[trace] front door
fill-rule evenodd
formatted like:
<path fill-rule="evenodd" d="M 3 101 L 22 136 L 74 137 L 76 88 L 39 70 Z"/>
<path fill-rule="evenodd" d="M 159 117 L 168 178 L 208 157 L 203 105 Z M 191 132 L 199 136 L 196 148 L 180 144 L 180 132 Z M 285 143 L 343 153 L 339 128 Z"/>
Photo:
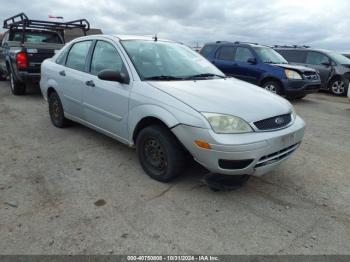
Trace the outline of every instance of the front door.
<path fill-rule="evenodd" d="M 131 85 L 117 82 L 101 80 L 97 76 L 99 72 L 106 69 L 110 69 L 118 71 L 128 75 L 124 62 L 120 54 L 115 45 L 110 42 L 99 40 L 96 43 L 92 56 L 90 68 L 90 74 L 86 81 L 85 87 L 83 93 L 83 102 L 85 119 L 91 124 L 118 137 L 123 140 L 128 139 L 127 122 L 129 99 Z"/>
<path fill-rule="evenodd" d="M 235 62 L 237 66 L 235 71 L 236 77 L 242 80 L 255 84 L 257 85 L 260 74 L 260 70 L 258 69 L 257 62 L 253 54 L 250 50 L 249 48 L 243 47 L 237 47 L 235 54 Z M 250 62 L 254 61 L 255 59 L 255 63 Z"/>
<path fill-rule="evenodd" d="M 309 51 L 306 58 L 306 65 L 318 71 L 319 75 L 320 75 L 322 88 L 327 89 L 328 81 L 331 75 L 333 69 L 332 62 L 329 57 L 321 53 L 312 51 Z"/>

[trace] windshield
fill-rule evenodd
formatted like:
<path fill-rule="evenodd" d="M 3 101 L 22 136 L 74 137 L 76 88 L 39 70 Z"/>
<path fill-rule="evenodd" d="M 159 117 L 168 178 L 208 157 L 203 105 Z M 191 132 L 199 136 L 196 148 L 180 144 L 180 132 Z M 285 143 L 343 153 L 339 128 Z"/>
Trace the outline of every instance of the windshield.
<path fill-rule="evenodd" d="M 181 44 L 169 42 L 144 40 L 126 40 L 121 42 L 133 63 L 142 80 L 180 80 L 195 78 L 222 78 L 226 76 L 208 61 L 199 54 L 191 50 L 187 47 Z"/>
<path fill-rule="evenodd" d="M 265 47 L 253 47 L 253 48 L 263 63 L 282 64 L 288 64 L 287 60 L 284 59 L 281 55 L 271 48 Z"/>
<path fill-rule="evenodd" d="M 331 52 L 327 54 L 332 58 L 330 59 L 334 60 L 337 64 L 350 65 L 350 59 L 346 57 L 343 55 L 339 54 L 335 52 Z"/>
<path fill-rule="evenodd" d="M 25 37 L 24 42 L 33 43 L 53 43 L 62 44 L 62 41 L 58 34 L 53 32 L 25 32 Z M 14 33 L 12 38 L 11 41 L 22 41 L 22 32 L 18 31 Z"/>

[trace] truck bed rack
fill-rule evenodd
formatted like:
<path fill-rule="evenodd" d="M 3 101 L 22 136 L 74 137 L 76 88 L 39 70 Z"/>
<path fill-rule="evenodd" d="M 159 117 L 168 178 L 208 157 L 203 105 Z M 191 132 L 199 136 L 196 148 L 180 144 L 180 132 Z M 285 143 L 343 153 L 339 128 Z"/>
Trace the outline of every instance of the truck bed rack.
<path fill-rule="evenodd" d="M 85 36 L 86 32 L 91 28 L 89 22 L 85 19 L 80 19 L 72 21 L 66 22 L 57 22 L 51 21 L 35 20 L 29 19 L 25 13 L 20 13 L 4 20 L 3 24 L 3 28 L 11 30 L 16 29 L 23 30 L 25 33 L 25 29 L 40 29 L 58 31 L 62 34 L 64 30 L 69 29 L 73 29 L 78 28 L 82 29 Z M 22 41 L 24 41 L 24 33 Z"/>

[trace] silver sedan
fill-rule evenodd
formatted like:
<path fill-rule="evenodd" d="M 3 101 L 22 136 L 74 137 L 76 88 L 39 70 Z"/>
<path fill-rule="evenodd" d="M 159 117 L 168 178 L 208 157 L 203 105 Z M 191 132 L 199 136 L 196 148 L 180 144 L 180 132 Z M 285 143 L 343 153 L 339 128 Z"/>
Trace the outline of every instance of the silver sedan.
<path fill-rule="evenodd" d="M 286 159 L 300 146 L 304 133 L 305 122 L 296 114 L 288 101 L 259 87 L 226 76 L 203 57 L 182 44 L 148 37 L 99 35 L 78 38 L 68 44 L 52 58 L 47 60 L 42 64 L 40 85 L 43 96 L 48 102 L 51 121 L 57 127 L 62 128 L 73 120 L 105 134 L 136 149 L 141 165 L 147 174 L 156 180 L 167 182 L 184 171 L 188 157 L 192 157 L 213 173 L 242 176 L 253 175 L 262 175 L 269 172 Z"/>

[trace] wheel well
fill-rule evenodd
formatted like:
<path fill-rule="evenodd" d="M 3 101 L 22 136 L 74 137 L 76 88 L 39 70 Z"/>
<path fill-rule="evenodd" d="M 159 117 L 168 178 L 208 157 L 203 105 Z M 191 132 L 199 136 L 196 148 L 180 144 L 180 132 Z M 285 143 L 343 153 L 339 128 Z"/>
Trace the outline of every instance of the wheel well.
<path fill-rule="evenodd" d="M 57 92 L 56 91 L 54 88 L 50 87 L 49 87 L 47 91 L 47 97 L 49 97 L 53 92 Z"/>
<path fill-rule="evenodd" d="M 332 76 L 327 85 L 327 87 L 329 90 L 331 86 L 329 86 L 333 83 L 331 82 L 335 80 L 339 80 L 343 79 L 341 75 L 335 75 L 333 76 Z"/>
<path fill-rule="evenodd" d="M 269 81 L 273 81 L 278 83 L 281 89 L 282 94 L 285 94 L 285 89 L 284 91 L 283 83 L 278 78 L 272 77 L 267 77 L 263 79 L 262 79 L 260 83 L 261 88 L 265 83 Z"/>
<path fill-rule="evenodd" d="M 272 77 L 267 77 L 265 78 L 262 80 L 261 79 L 260 86 L 261 86 L 265 84 L 265 83 L 269 81 L 273 81 L 278 83 L 283 90 L 283 85 L 281 81 L 279 79 Z"/>
<path fill-rule="evenodd" d="M 160 125 L 165 127 L 168 128 L 168 127 L 164 122 L 159 119 L 155 117 L 147 117 L 145 118 L 144 118 L 140 121 L 139 122 L 136 126 L 133 133 L 133 139 L 134 143 L 137 137 L 137 136 L 142 129 L 148 126 L 155 125 Z"/>

